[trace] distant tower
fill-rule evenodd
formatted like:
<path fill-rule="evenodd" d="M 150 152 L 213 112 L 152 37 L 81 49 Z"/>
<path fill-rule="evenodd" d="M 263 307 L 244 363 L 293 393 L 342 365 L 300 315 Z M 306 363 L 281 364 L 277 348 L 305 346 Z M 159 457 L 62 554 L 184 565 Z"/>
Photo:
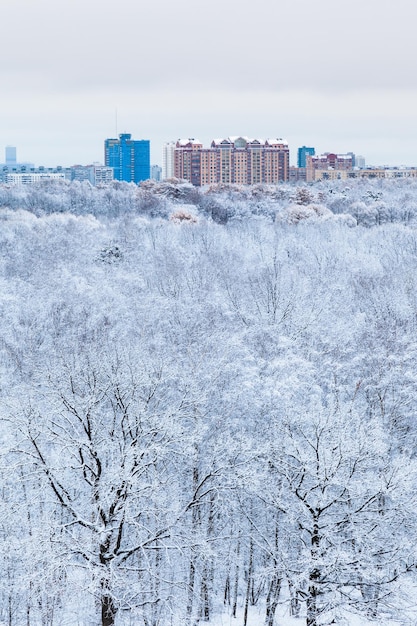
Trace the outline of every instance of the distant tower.
<path fill-rule="evenodd" d="M 7 166 L 15 166 L 17 162 L 17 156 L 16 147 L 10 146 L 6 146 L 5 151 L 5 162 Z"/>
<path fill-rule="evenodd" d="M 150 140 L 132 140 L 130 134 L 120 134 L 118 139 L 110 138 L 105 140 L 105 165 L 114 169 L 114 180 L 138 183 L 144 180 L 148 180 L 150 176 Z"/>
<path fill-rule="evenodd" d="M 347 152 L 346 154 L 352 158 L 352 167 L 355 167 L 357 165 L 356 162 L 356 157 L 354 153 L 352 152 Z"/>
<path fill-rule="evenodd" d="M 151 174 L 150 178 L 155 181 L 160 182 L 161 181 L 162 169 L 159 165 L 155 164 L 156 165 L 151 165 Z"/>
<path fill-rule="evenodd" d="M 176 142 L 172 141 L 173 142 L 168 142 L 163 145 L 162 164 L 162 178 L 163 180 L 175 177 L 174 158 L 175 150 L 176 146 Z"/>
<path fill-rule="evenodd" d="M 364 156 L 360 155 L 355 155 L 355 167 L 359 168 L 360 169 L 364 169 L 366 166 L 366 161 Z"/>
<path fill-rule="evenodd" d="M 302 168 L 300 167 L 305 168 L 306 166 L 306 156 L 309 155 L 314 156 L 315 154 L 315 148 L 313 147 L 308 147 L 304 146 L 299 148 L 298 147 L 297 163 L 297 167 Z"/>

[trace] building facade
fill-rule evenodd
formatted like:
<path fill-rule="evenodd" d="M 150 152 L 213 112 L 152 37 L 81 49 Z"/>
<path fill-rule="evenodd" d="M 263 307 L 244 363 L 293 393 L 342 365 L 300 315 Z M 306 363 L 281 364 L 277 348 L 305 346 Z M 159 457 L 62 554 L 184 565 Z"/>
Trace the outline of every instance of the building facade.
<path fill-rule="evenodd" d="M 88 181 L 94 186 L 106 184 L 110 184 L 114 179 L 114 175 L 113 168 L 99 164 L 94 164 L 90 165 L 75 165 L 70 167 L 70 181 Z"/>
<path fill-rule="evenodd" d="M 289 171 L 289 182 L 295 183 L 300 182 L 306 182 L 306 173 L 307 171 L 305 167 L 300 167 L 290 166 Z"/>
<path fill-rule="evenodd" d="M 200 142 L 194 139 L 178 140 L 174 153 L 174 171 L 175 177 L 186 180 L 197 186 L 221 183 L 226 184 L 240 184 L 245 185 L 277 183 L 289 180 L 289 150 L 287 141 L 282 139 L 274 139 L 258 140 L 240 136 L 213 140 L 209 149 L 204 147 Z"/>
<path fill-rule="evenodd" d="M 105 166 L 113 168 L 114 174 L 114 179 L 122 181 L 138 183 L 142 181 L 150 178 L 150 140 L 131 140 L 131 134 L 120 134 L 118 139 L 110 138 L 105 140 Z"/>
<path fill-rule="evenodd" d="M 363 169 L 366 167 L 366 161 L 364 156 L 360 155 L 355 155 L 355 164 L 354 164 L 356 168 Z"/>
<path fill-rule="evenodd" d="M 65 180 L 66 178 L 65 173 L 61 172 L 52 172 L 46 171 L 42 172 L 38 171 L 36 172 L 9 172 L 4 175 L 3 180 L 5 184 L 15 185 L 17 186 L 38 184 L 44 181 L 59 180 Z"/>
<path fill-rule="evenodd" d="M 417 178 L 417 167 L 368 167 L 370 168 L 359 169 L 359 168 L 347 173 L 347 178 L 368 178 L 372 179 L 376 178 L 380 179 L 381 178 L 391 179 L 396 178 Z"/>
<path fill-rule="evenodd" d="M 347 177 L 347 173 L 353 170 L 354 156 L 352 153 L 347 154 L 325 153 L 326 154 L 316 156 L 306 155 L 306 182 L 312 182 L 316 180 L 345 178 Z"/>
<path fill-rule="evenodd" d="M 12 167 L 17 165 L 17 152 L 16 147 L 12 146 L 6 146 L 5 151 L 5 164 Z"/>
<path fill-rule="evenodd" d="M 297 155 L 297 167 L 300 168 L 306 168 L 306 159 L 307 155 L 314 156 L 315 154 L 315 148 L 313 147 L 301 146 L 303 147 L 298 148 Z"/>
<path fill-rule="evenodd" d="M 57 180 L 76 181 L 80 182 L 87 181 L 94 186 L 106 184 L 110 184 L 113 180 L 113 169 L 99 164 L 94 164 L 90 165 L 76 165 L 69 167 L 65 167 L 58 166 L 54 168 L 46 168 L 42 166 L 29 168 L 23 165 L 14 167 L 3 166 L 0 170 L 0 181 L 12 185 L 30 185 L 40 183 L 46 180 Z"/>
<path fill-rule="evenodd" d="M 16 147 L 12 146 L 5 146 L 5 159 L 4 163 L 0 163 L 0 169 L 5 172 L 18 172 L 22 170 L 27 171 L 34 168 L 34 164 L 29 162 L 18 162 L 17 157 L 17 151 Z"/>
<path fill-rule="evenodd" d="M 154 164 L 155 165 L 151 165 L 151 169 L 150 176 L 151 179 L 159 183 L 162 179 L 162 169 L 160 165 Z"/>
<path fill-rule="evenodd" d="M 174 159 L 176 144 L 176 142 L 172 141 L 164 144 L 162 152 L 162 180 L 164 180 L 175 177 L 175 166 Z"/>

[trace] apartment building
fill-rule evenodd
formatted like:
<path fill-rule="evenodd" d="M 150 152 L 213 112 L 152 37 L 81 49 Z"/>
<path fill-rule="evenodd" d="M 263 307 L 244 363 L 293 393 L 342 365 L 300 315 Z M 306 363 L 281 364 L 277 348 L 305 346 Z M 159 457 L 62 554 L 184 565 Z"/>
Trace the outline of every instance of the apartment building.
<path fill-rule="evenodd" d="M 86 165 L 76 165 L 69 167 L 65 167 L 58 166 L 54 168 L 46 168 L 42 166 L 29 168 L 23 165 L 12 168 L 4 165 L 0 172 L 0 181 L 12 185 L 33 185 L 48 180 L 59 180 L 76 181 L 80 182 L 87 181 L 93 186 L 110 184 L 113 180 L 113 169 L 99 164 Z"/>
<path fill-rule="evenodd" d="M 390 179 L 395 178 L 417 178 L 417 167 L 368 167 L 370 168 L 357 169 L 347 173 L 347 178 L 386 178 Z"/>
<path fill-rule="evenodd" d="M 4 174 L 3 179 L 4 183 L 17 186 L 28 185 L 33 185 L 48 180 L 66 180 L 65 172 L 36 171 L 38 172 L 8 172 Z"/>
<path fill-rule="evenodd" d="M 175 176 L 175 170 L 174 157 L 176 145 L 176 141 L 171 141 L 164 143 L 162 151 L 162 170 L 161 179 L 164 180 L 171 178 Z"/>
<path fill-rule="evenodd" d="M 241 136 L 212 140 L 210 148 L 204 148 L 200 141 L 193 139 L 178 140 L 174 153 L 174 169 L 176 177 L 187 180 L 197 186 L 220 183 L 227 184 L 240 184 L 244 185 L 276 183 L 289 180 L 289 152 L 288 141 L 281 139 L 271 139 L 261 140 Z"/>
<path fill-rule="evenodd" d="M 124 133 L 119 135 L 119 139 L 111 138 L 105 139 L 105 166 L 113 168 L 115 180 L 138 183 L 144 180 L 148 180 L 150 176 L 150 140 L 132 140 L 131 134 Z"/>
<path fill-rule="evenodd" d="M 347 172 L 352 171 L 354 164 L 354 153 L 345 154 L 325 153 L 322 155 L 306 155 L 306 181 L 309 182 L 322 179 L 328 179 L 347 178 Z"/>
<path fill-rule="evenodd" d="M 69 179 L 72 181 L 80 181 L 78 182 L 86 181 L 90 182 L 93 186 L 110 184 L 114 178 L 113 168 L 101 165 L 102 164 L 94 164 L 90 165 L 76 165 L 69 167 L 70 175 Z"/>
<path fill-rule="evenodd" d="M 306 159 L 307 155 L 314 156 L 315 154 L 315 148 L 313 147 L 301 146 L 303 147 L 298 148 L 297 155 L 297 167 L 300 168 L 305 168 L 306 166 Z"/>

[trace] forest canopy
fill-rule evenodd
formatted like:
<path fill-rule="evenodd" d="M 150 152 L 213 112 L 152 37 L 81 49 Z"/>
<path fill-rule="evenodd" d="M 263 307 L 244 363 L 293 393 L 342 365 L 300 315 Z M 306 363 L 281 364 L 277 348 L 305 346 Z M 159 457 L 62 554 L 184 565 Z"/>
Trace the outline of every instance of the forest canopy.
<path fill-rule="evenodd" d="M 117 184 L 107 187 L 52 182 L 28 188 L 0 187 L 0 338 L 1 404 L 0 623 L 15 626 L 89 625 L 190 626 L 226 615 L 240 626 L 251 626 L 251 614 L 267 626 L 347 624 L 358 615 L 361 624 L 415 623 L 417 520 L 416 516 L 417 292 L 417 184 L 412 181 L 339 181 L 303 186 L 194 188 L 176 179 L 163 183 Z"/>

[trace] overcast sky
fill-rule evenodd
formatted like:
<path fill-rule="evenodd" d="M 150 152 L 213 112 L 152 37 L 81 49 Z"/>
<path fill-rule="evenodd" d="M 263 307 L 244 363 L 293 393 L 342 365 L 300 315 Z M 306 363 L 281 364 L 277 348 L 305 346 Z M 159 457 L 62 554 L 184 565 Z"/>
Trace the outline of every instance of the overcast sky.
<path fill-rule="evenodd" d="M 416 33 L 417 4 L 412 0 L 352 0 L 343 3 L 331 0 L 113 0 L 14 0 L 2 3 L 0 27 L 0 88 L 0 161 L 4 160 L 5 145 L 17 146 L 18 160 L 49 166 L 103 161 L 103 139 L 128 131 L 136 139 L 151 139 L 151 162 L 160 164 L 163 142 L 193 136 L 208 145 L 211 139 L 233 135 L 245 135 L 258 138 L 281 137 L 288 139 L 293 164 L 298 146 L 314 146 L 317 152 L 353 152 L 364 155 L 368 164 L 417 165 L 417 91 L 416 76 L 417 40 Z"/>

